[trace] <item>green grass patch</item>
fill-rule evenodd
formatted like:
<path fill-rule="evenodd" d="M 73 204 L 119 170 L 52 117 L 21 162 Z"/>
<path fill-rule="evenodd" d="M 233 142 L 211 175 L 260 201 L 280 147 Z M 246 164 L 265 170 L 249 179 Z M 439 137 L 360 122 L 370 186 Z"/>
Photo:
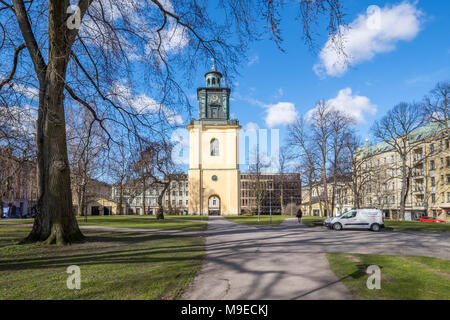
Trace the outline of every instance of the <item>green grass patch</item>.
<path fill-rule="evenodd" d="M 203 216 L 197 215 L 164 215 L 165 217 L 172 218 L 187 220 L 195 220 L 206 221 L 210 218 L 206 215 L 201 215 Z"/>
<path fill-rule="evenodd" d="M 197 237 L 186 237 L 165 235 L 103 232 L 90 230 L 82 232 L 88 237 L 86 242 L 66 246 L 24 245 L 14 244 L 27 235 L 30 229 L 11 225 L 0 225 L 0 300 L 12 299 L 178 299 L 200 269 L 204 253 L 204 239 Z M 69 265 L 78 265 L 81 271 L 81 290 L 68 290 L 66 283 L 69 276 L 66 272 Z"/>
<path fill-rule="evenodd" d="M 327 217 L 309 216 L 303 216 L 302 219 L 303 224 L 307 225 L 308 226 L 316 226 L 312 223 L 315 221 L 321 221 L 323 222 Z"/>
<path fill-rule="evenodd" d="M 126 215 L 126 216 L 87 216 L 87 222 L 85 222 L 85 217 L 76 217 L 80 226 L 87 225 L 93 225 L 113 227 L 134 228 L 156 229 L 163 230 L 202 231 L 206 230 L 206 223 L 191 221 L 188 220 L 208 221 L 208 216 L 187 216 L 167 215 L 168 218 L 176 218 L 177 220 L 172 219 L 156 220 L 155 216 Z M 6 222 L 12 224 L 29 223 L 33 223 L 34 219 L 2 219 L 0 222 Z"/>
<path fill-rule="evenodd" d="M 270 215 L 260 215 L 260 221 L 258 221 L 258 217 L 259 216 L 256 215 L 252 216 L 223 216 L 227 219 L 233 222 L 235 222 L 240 224 L 251 225 L 268 225 L 277 226 L 283 221 L 287 218 L 291 218 L 291 216 L 289 215 L 272 215 L 272 223 L 270 220 Z"/>
<path fill-rule="evenodd" d="M 396 230 L 406 230 L 429 231 L 445 231 L 450 232 L 450 224 L 446 223 L 434 223 L 415 221 L 385 221 L 385 227 L 390 228 Z"/>
<path fill-rule="evenodd" d="M 428 257 L 406 256 L 377 255 L 361 254 L 332 253 L 328 253 L 327 256 L 331 268 L 336 275 L 346 286 L 351 292 L 355 299 L 365 299 L 372 300 L 376 299 L 391 300 L 395 299 L 420 300 L 434 300 L 441 299 L 446 300 L 450 299 L 450 261 Z M 366 283 L 369 276 L 366 272 L 367 267 L 371 265 L 376 265 L 380 267 L 381 271 L 381 289 L 368 290 Z"/>
<path fill-rule="evenodd" d="M 207 224 L 199 222 L 185 221 L 170 219 L 158 220 L 153 216 L 147 216 L 132 215 L 128 216 L 88 216 L 86 224 L 84 217 L 78 217 L 78 222 L 80 226 L 87 225 L 92 225 L 113 227 L 134 228 L 156 229 L 161 230 L 171 230 L 194 231 L 202 231 L 206 230 Z"/>

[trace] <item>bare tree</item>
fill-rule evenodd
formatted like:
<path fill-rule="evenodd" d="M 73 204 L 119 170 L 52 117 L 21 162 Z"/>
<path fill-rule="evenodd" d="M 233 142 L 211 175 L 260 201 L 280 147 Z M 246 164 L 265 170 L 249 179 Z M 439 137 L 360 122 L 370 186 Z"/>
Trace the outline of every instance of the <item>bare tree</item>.
<path fill-rule="evenodd" d="M 442 127 L 446 129 L 444 134 L 448 135 L 448 128 L 449 130 L 448 121 L 450 118 L 450 84 L 449 80 L 444 82 L 439 82 L 435 87 L 424 99 L 424 108 L 425 118 L 430 121 L 435 122 L 441 123 Z"/>
<path fill-rule="evenodd" d="M 257 146 L 255 149 L 251 151 L 250 155 L 248 171 L 250 174 L 249 188 L 251 191 L 251 196 L 253 197 L 254 201 L 255 208 L 258 216 L 258 222 L 260 221 L 260 217 L 261 209 L 263 202 L 268 193 L 268 185 L 267 180 L 263 179 L 264 174 L 264 170 L 270 167 L 268 159 L 264 159 L 262 154 L 259 151 Z"/>
<path fill-rule="evenodd" d="M 71 108 L 65 108 L 68 110 L 67 114 L 68 124 L 67 128 L 68 142 L 69 161 L 71 169 L 71 178 L 72 190 L 74 190 L 78 205 L 78 216 L 84 216 L 87 222 L 86 204 L 89 200 L 97 195 L 95 190 L 87 188 L 92 179 L 102 175 L 103 171 L 101 170 L 104 166 L 104 159 L 106 143 L 99 126 L 94 120 L 88 110 L 82 110 L 82 114 L 74 113 Z"/>
<path fill-rule="evenodd" d="M 416 104 L 400 103 L 393 108 L 381 119 L 375 122 L 372 128 L 374 136 L 388 145 L 397 153 L 400 158 L 401 163 L 400 167 L 401 179 L 400 219 L 404 219 L 406 203 L 412 175 L 414 169 L 423 164 L 423 159 L 419 161 L 408 161 L 411 154 L 416 145 L 411 142 L 412 138 L 411 133 L 424 123 L 420 106 Z"/>
<path fill-rule="evenodd" d="M 113 189 L 115 194 L 111 196 L 117 201 L 120 215 L 127 214 L 123 211 L 125 206 L 124 199 L 125 192 L 127 185 L 129 186 L 132 175 L 132 163 L 133 159 L 132 154 L 132 149 L 128 140 L 125 134 L 119 132 L 116 135 L 118 142 L 117 144 L 113 144 L 111 149 L 109 151 L 109 156 L 107 157 L 108 163 L 108 170 L 115 179 Z M 126 194 L 129 194 L 128 189 Z"/>
<path fill-rule="evenodd" d="M 297 119 L 295 123 L 289 126 L 289 133 L 288 144 L 291 148 L 294 157 L 298 160 L 301 165 L 300 168 L 302 168 L 301 177 L 304 181 L 303 185 L 307 185 L 307 189 L 310 194 L 310 201 L 313 189 L 316 189 L 317 194 L 319 194 L 318 185 L 318 177 L 320 177 L 320 173 L 318 173 L 319 164 L 317 160 L 319 157 L 317 146 L 311 139 L 306 128 L 306 121 L 304 117 L 301 117 Z M 308 210 L 308 214 L 312 216 L 312 204 L 309 200 Z"/>
<path fill-rule="evenodd" d="M 31 85 L 39 90 L 36 140 L 38 177 L 38 212 L 31 232 L 26 240 L 60 244 L 84 239 L 72 210 L 70 171 L 67 149 L 64 99 L 75 101 L 91 112 L 92 116 L 108 137 L 108 143 L 115 140 L 108 130 L 114 126 L 122 126 L 140 138 L 143 127 L 153 134 L 158 130 L 156 125 L 174 121 L 174 106 L 179 105 L 189 106 L 189 100 L 176 79 L 189 79 L 199 62 L 214 57 L 226 76 L 233 73 L 241 56 L 245 55 L 247 42 L 258 38 L 261 33 L 259 21 L 269 32 L 278 46 L 282 42 L 278 9 L 284 5 L 282 1 L 248 0 L 242 1 L 228 0 L 218 3 L 224 19 L 216 20 L 207 13 L 208 2 L 177 1 L 175 6 L 169 1 L 147 0 L 136 1 L 114 0 L 78 0 L 76 11 L 68 11 L 71 2 L 67 0 L 0 0 L 0 21 L 2 58 L 12 63 L 0 73 L 8 75 L 0 81 L 0 90 L 15 90 L 9 84 L 22 80 L 22 84 Z M 306 40 L 310 43 L 312 33 L 309 24 L 314 25 L 320 15 L 329 16 L 328 30 L 333 38 L 339 38 L 342 21 L 340 0 L 300 0 L 300 9 Z M 143 61 L 147 71 L 145 80 L 152 85 L 149 90 L 160 103 L 147 99 L 147 105 L 142 105 L 133 98 L 133 62 L 137 60 Z"/>
<path fill-rule="evenodd" d="M 280 176 L 279 185 L 281 214 L 285 214 L 285 203 L 286 199 L 284 199 L 285 182 L 286 182 L 285 174 L 292 171 L 292 166 L 290 162 L 294 160 L 294 155 L 288 145 L 287 145 L 280 148 L 279 153 L 278 160 L 277 171 Z"/>
<path fill-rule="evenodd" d="M 329 113 L 331 125 L 330 144 L 331 157 L 330 162 L 330 174 L 332 178 L 332 184 L 331 207 L 330 216 L 333 216 L 336 205 L 336 193 L 338 189 L 338 182 L 344 183 L 347 180 L 348 166 L 345 166 L 349 163 L 348 158 L 348 154 L 344 152 L 347 140 L 352 140 L 353 133 L 352 128 L 354 124 L 354 119 L 342 112 L 337 110 L 330 110 Z"/>
<path fill-rule="evenodd" d="M 172 143 L 166 140 L 162 140 L 158 142 L 151 142 L 146 144 L 140 158 L 146 159 L 145 162 L 148 167 L 146 172 L 147 176 L 151 182 L 151 185 L 156 186 L 159 191 L 157 202 L 159 207 L 156 217 L 158 219 L 164 219 L 164 213 L 163 198 L 166 193 L 170 196 L 170 187 L 173 181 L 180 181 L 183 175 L 180 168 L 172 161 L 172 153 L 173 147 Z M 169 206 L 170 204 L 170 197 L 169 199 Z"/>
<path fill-rule="evenodd" d="M 371 168 L 367 166 L 368 161 L 367 159 L 368 155 L 364 154 L 364 150 L 360 149 L 362 144 L 360 139 L 355 135 L 348 135 L 344 142 L 344 151 L 347 155 L 346 160 L 350 162 L 346 166 L 351 176 L 351 180 L 352 182 L 351 187 L 353 198 L 353 207 L 357 209 L 361 208 L 363 200 L 364 188 L 368 185 L 371 180 L 371 176 L 372 172 Z"/>

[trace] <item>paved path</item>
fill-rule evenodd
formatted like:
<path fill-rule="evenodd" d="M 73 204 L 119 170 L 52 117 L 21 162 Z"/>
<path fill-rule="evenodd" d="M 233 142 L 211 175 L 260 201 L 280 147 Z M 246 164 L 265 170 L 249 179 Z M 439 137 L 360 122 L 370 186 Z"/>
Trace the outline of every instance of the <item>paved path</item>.
<path fill-rule="evenodd" d="M 430 256 L 450 260 L 450 232 L 412 231 L 383 231 L 378 233 L 367 231 L 351 231 L 347 230 L 339 232 L 320 227 L 312 228 L 298 224 L 296 218 L 288 218 L 276 227 L 243 225 L 232 222 L 221 217 L 209 217 L 207 231 L 188 231 L 106 227 L 96 226 L 79 226 L 84 229 L 124 232 L 155 233 L 206 237 L 206 254 L 203 267 L 184 295 L 183 299 L 351 299 L 351 294 L 330 269 L 325 254 L 329 252 L 359 253 Z"/>
<path fill-rule="evenodd" d="M 330 269 L 325 253 L 330 252 L 338 252 L 432 256 L 450 260 L 450 233 L 442 232 L 431 232 L 385 231 L 376 233 L 367 231 L 344 231 L 338 232 L 324 228 L 311 228 L 296 224 L 296 219 L 289 219 L 276 227 L 261 227 L 236 224 L 220 217 L 210 217 L 206 241 L 206 255 L 203 267 L 184 295 L 182 299 L 351 299 L 351 294 Z"/>

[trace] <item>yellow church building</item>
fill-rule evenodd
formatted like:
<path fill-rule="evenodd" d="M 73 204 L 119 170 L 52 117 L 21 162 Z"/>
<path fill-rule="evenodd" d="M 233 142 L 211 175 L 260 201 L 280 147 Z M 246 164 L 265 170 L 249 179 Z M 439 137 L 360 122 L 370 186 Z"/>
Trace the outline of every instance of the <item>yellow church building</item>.
<path fill-rule="evenodd" d="M 236 215 L 240 213 L 240 179 L 238 146 L 240 125 L 237 119 L 230 119 L 230 110 L 229 105 L 230 89 L 221 86 L 222 74 L 216 71 L 214 65 L 212 70 L 205 74 L 206 87 L 197 88 L 197 97 L 199 104 L 199 119 L 192 119 L 188 126 L 190 142 L 189 169 L 188 173 L 189 189 L 189 214 L 218 215 Z"/>

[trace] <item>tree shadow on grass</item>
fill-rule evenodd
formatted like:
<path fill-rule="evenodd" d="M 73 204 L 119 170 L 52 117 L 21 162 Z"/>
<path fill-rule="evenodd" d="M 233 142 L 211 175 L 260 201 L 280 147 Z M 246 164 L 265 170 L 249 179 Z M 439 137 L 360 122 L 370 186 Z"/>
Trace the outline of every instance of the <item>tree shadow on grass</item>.
<path fill-rule="evenodd" d="M 10 259 L 0 259 L 0 271 L 37 269 L 53 267 L 66 267 L 73 264 L 81 266 L 94 265 L 151 263 L 202 259 L 202 254 L 205 246 L 201 243 L 194 243 L 184 237 L 175 237 L 170 235 L 156 234 L 123 234 L 104 234 L 88 235 L 84 244 L 75 244 L 68 247 L 61 247 L 35 246 L 36 251 L 32 252 L 38 256 L 29 258 L 29 251 L 26 258 L 15 257 Z M 84 250 L 84 254 L 79 252 Z"/>

